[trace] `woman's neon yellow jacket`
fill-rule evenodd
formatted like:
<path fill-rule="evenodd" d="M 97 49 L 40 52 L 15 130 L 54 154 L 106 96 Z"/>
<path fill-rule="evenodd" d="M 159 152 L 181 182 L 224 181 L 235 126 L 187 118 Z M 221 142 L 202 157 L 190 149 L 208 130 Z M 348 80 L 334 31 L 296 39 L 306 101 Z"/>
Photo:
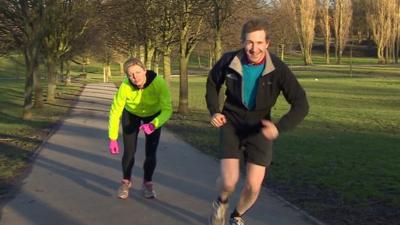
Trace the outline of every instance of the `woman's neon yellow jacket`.
<path fill-rule="evenodd" d="M 158 76 L 152 71 L 147 71 L 146 75 L 147 79 L 143 89 L 136 88 L 126 77 L 123 81 L 114 97 L 113 103 L 112 103 L 109 115 L 109 139 L 117 141 L 119 129 L 120 119 L 124 108 L 129 112 L 140 117 L 147 117 L 160 112 L 160 114 L 150 122 L 157 128 L 161 127 L 172 115 L 172 111 L 171 96 L 167 85 L 164 79 Z"/>

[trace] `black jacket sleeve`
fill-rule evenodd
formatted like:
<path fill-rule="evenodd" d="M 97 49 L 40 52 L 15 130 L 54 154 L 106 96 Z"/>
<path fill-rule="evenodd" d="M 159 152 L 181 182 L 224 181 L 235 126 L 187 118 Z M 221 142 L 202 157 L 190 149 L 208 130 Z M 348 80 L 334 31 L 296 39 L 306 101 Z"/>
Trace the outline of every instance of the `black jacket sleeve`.
<path fill-rule="evenodd" d="M 305 92 L 294 75 L 286 65 L 282 62 L 282 75 L 280 81 L 281 89 L 284 96 L 286 100 L 290 105 L 290 110 L 284 115 L 280 119 L 277 124 L 277 128 L 280 132 L 287 131 L 294 128 L 296 126 L 303 120 L 308 113 L 309 109 L 309 106 Z"/>
<path fill-rule="evenodd" d="M 213 67 L 209 72 L 206 84 L 206 93 L 205 98 L 207 105 L 207 107 L 211 115 L 220 112 L 219 99 L 219 94 L 221 87 L 223 84 L 225 80 L 225 75 L 224 70 L 226 69 L 228 61 L 227 58 L 227 54 L 226 54 L 221 57 L 221 58 Z"/>

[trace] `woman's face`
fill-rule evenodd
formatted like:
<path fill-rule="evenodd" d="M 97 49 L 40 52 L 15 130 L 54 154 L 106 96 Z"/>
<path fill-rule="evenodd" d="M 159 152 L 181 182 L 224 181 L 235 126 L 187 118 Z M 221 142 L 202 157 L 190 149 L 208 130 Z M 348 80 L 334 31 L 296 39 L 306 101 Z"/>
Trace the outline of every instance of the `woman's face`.
<path fill-rule="evenodd" d="M 133 84 L 137 85 L 139 88 L 143 88 L 145 83 L 146 83 L 146 69 L 143 68 L 138 65 L 133 65 L 127 68 L 127 76 Z"/>

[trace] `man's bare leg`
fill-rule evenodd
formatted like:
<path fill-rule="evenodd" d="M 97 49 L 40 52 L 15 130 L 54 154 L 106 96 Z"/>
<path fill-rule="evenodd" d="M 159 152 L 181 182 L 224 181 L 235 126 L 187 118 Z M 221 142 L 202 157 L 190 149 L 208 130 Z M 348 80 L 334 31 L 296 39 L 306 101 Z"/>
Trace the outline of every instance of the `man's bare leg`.
<path fill-rule="evenodd" d="M 214 201 L 212 207 L 213 207 L 213 211 L 210 217 L 209 224 L 212 225 L 225 225 L 225 215 L 228 208 L 228 199 L 230 195 L 235 189 L 235 187 L 239 179 L 239 159 L 222 159 L 220 163 L 220 168 L 221 172 L 220 176 L 217 180 L 217 184 L 219 191 L 219 195 L 218 199 Z"/>
<path fill-rule="evenodd" d="M 262 183 L 264 179 L 266 167 L 258 165 L 252 163 L 248 163 L 247 166 L 247 173 L 246 182 L 244 187 L 242 190 L 239 201 L 237 205 L 236 210 L 239 215 L 239 216 L 243 215 L 246 211 L 252 207 L 258 197 L 259 194 L 261 189 Z"/>
<path fill-rule="evenodd" d="M 239 179 L 239 159 L 222 159 L 221 162 L 220 168 L 221 172 L 220 176 L 217 181 L 217 183 L 220 193 L 220 200 L 225 201 L 227 200 L 230 195 L 235 189 L 237 183 Z"/>

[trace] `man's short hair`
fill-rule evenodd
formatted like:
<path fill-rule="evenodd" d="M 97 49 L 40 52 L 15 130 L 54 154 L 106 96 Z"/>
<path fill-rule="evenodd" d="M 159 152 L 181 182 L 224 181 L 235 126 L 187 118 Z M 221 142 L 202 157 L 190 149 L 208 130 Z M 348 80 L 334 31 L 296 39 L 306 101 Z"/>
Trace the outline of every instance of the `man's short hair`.
<path fill-rule="evenodd" d="M 265 19 L 259 18 L 255 18 L 257 19 L 252 19 L 248 21 L 243 25 L 241 35 L 241 40 L 243 43 L 246 39 L 246 34 L 250 33 L 255 31 L 264 30 L 266 35 L 266 41 L 270 40 L 269 39 L 269 24 L 267 20 Z"/>
<path fill-rule="evenodd" d="M 144 64 L 142 63 L 140 59 L 133 57 L 130 58 L 125 61 L 125 62 L 123 66 L 125 74 L 127 74 L 128 68 L 132 66 L 137 65 L 144 69 L 146 69 Z"/>

